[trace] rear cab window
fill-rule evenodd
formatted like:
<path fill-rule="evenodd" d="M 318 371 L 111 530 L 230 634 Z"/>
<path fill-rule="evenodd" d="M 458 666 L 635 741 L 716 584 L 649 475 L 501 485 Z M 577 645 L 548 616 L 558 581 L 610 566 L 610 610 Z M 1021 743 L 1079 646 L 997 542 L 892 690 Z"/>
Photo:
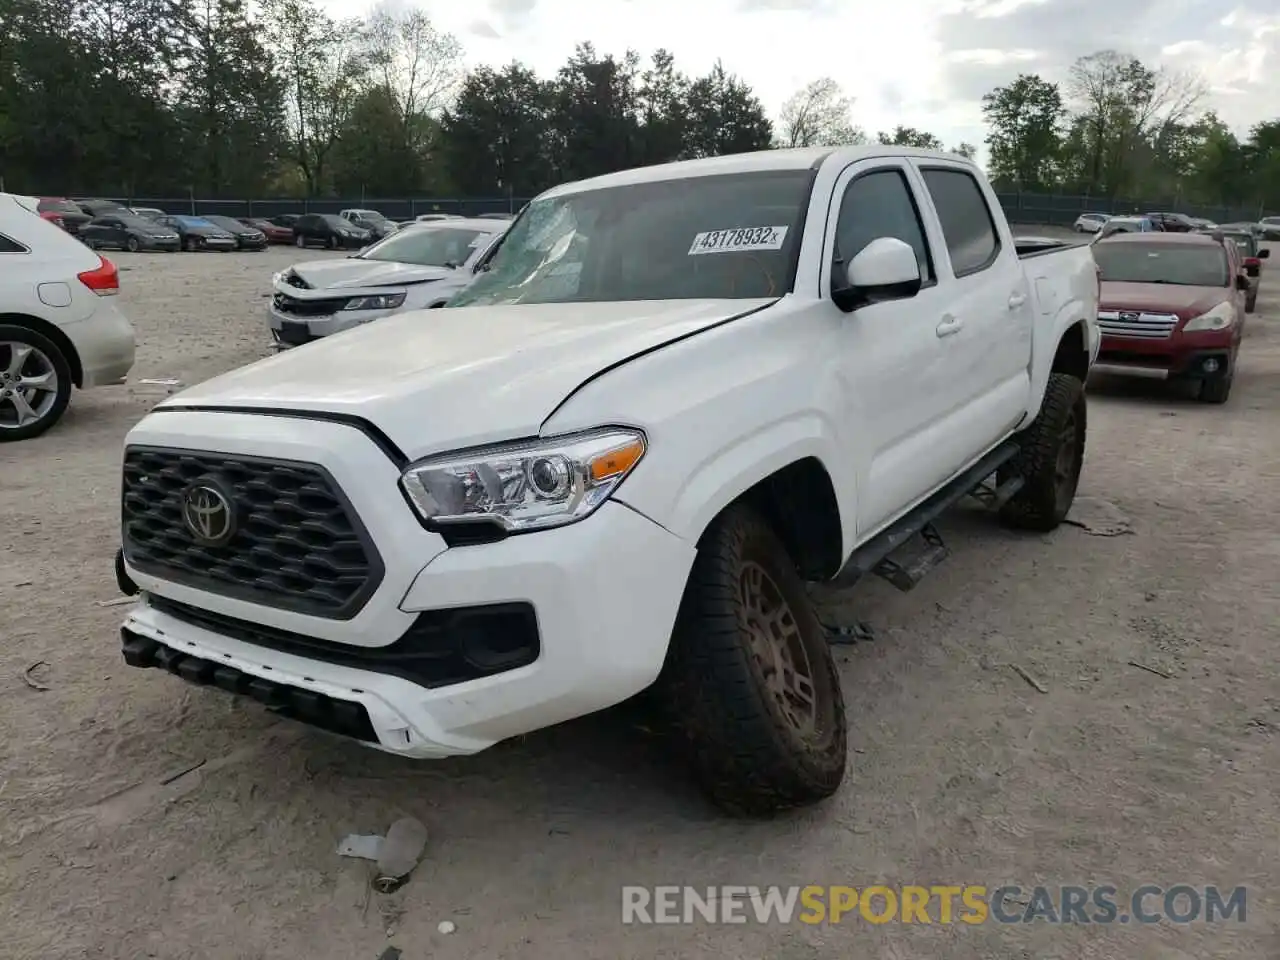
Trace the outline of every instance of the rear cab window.
<path fill-rule="evenodd" d="M 936 211 L 950 259 L 954 276 L 958 279 L 984 270 L 994 264 L 1001 250 L 1001 241 L 988 201 L 976 177 L 968 170 L 946 167 L 921 167 L 920 172 Z"/>

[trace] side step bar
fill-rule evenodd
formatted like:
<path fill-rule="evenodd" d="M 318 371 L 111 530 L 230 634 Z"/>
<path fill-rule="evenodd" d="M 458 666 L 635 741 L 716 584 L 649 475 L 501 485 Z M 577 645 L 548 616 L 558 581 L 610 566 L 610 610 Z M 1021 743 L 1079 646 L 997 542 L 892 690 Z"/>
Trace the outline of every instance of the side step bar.
<path fill-rule="evenodd" d="M 854 551 L 839 573 L 829 584 L 834 587 L 850 586 L 869 573 L 879 573 L 900 589 L 909 590 L 934 566 L 946 556 L 947 549 L 932 526 L 934 520 L 960 500 L 977 490 L 991 474 L 1018 454 L 1020 448 L 1016 442 L 1009 441 L 994 450 L 973 466 L 959 475 L 901 519 Z M 924 534 L 928 547 L 920 557 L 905 566 L 888 560 L 889 555 L 918 534 Z M 1007 481 L 989 495 L 994 504 L 1003 505 L 1022 488 L 1021 477 Z"/>

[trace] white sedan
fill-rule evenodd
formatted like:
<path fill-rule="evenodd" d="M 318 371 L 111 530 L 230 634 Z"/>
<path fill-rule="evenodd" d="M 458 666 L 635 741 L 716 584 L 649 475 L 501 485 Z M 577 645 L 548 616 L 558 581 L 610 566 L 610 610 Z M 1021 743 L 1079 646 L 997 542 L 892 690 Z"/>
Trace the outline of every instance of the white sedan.
<path fill-rule="evenodd" d="M 295 265 L 273 276 L 273 295 L 268 310 L 268 323 L 276 350 L 287 349 L 400 312 L 439 307 L 473 280 L 482 257 L 509 228 L 509 221 L 458 218 L 407 226 L 349 258 L 312 261 Z"/>
<path fill-rule="evenodd" d="M 116 266 L 37 214 L 37 199 L 0 193 L 0 442 L 29 439 L 46 431 L 58 421 L 68 405 L 72 387 L 87 388 L 123 382 L 135 361 L 135 336 L 133 326 L 114 304 L 120 285 Z"/>
<path fill-rule="evenodd" d="M 1073 229 L 1077 232 L 1082 233 L 1097 233 L 1111 216 L 1110 214 L 1098 213 L 1083 213 L 1076 220 L 1073 225 Z"/>

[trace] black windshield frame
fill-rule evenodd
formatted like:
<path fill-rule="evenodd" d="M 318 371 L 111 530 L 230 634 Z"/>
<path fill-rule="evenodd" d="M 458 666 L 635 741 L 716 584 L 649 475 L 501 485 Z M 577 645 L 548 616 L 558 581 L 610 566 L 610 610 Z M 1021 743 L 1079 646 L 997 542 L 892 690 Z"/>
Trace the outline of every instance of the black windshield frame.
<path fill-rule="evenodd" d="M 526 204 L 511 222 L 509 228 L 489 249 L 474 268 L 479 277 L 476 282 L 458 293 L 446 306 L 455 307 L 479 305 L 476 290 L 484 291 L 485 276 L 492 270 L 501 268 L 499 260 L 514 238 L 522 241 L 530 218 L 538 214 L 544 205 L 580 202 L 585 198 L 602 198 L 597 203 L 612 201 L 614 211 L 635 205 L 647 196 L 673 190 L 695 191 L 726 183 L 768 184 L 772 181 L 790 181 L 796 192 L 784 244 L 786 258 L 782 275 L 770 297 L 779 297 L 794 291 L 805 227 L 818 171 L 815 167 L 743 171 L 692 177 L 676 177 L 544 195 Z M 619 302 L 623 301 L 588 296 L 528 302 Z M 697 297 L 628 297 L 624 300 L 657 299 L 700 299 Z M 748 295 L 733 299 L 757 299 Z"/>

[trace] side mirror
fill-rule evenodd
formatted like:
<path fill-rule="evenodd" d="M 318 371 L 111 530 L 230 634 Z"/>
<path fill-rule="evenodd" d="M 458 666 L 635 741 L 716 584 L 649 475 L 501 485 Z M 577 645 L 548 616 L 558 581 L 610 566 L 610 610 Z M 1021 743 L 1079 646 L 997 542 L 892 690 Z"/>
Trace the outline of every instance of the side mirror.
<path fill-rule="evenodd" d="M 1269 259 L 1271 251 L 1270 248 L 1261 248 L 1257 253 L 1257 257 L 1260 259 Z"/>
<path fill-rule="evenodd" d="M 1236 275 L 1235 286 L 1237 290 L 1248 291 L 1251 286 L 1250 281 L 1247 275 L 1242 273 Z"/>
<path fill-rule="evenodd" d="M 899 239 L 890 237 L 880 237 L 867 244 L 847 265 L 844 272 L 844 286 L 832 288 L 832 299 L 841 310 L 848 312 L 878 295 L 900 298 L 913 297 L 919 290 L 922 282 L 916 254 L 910 245 Z"/>

